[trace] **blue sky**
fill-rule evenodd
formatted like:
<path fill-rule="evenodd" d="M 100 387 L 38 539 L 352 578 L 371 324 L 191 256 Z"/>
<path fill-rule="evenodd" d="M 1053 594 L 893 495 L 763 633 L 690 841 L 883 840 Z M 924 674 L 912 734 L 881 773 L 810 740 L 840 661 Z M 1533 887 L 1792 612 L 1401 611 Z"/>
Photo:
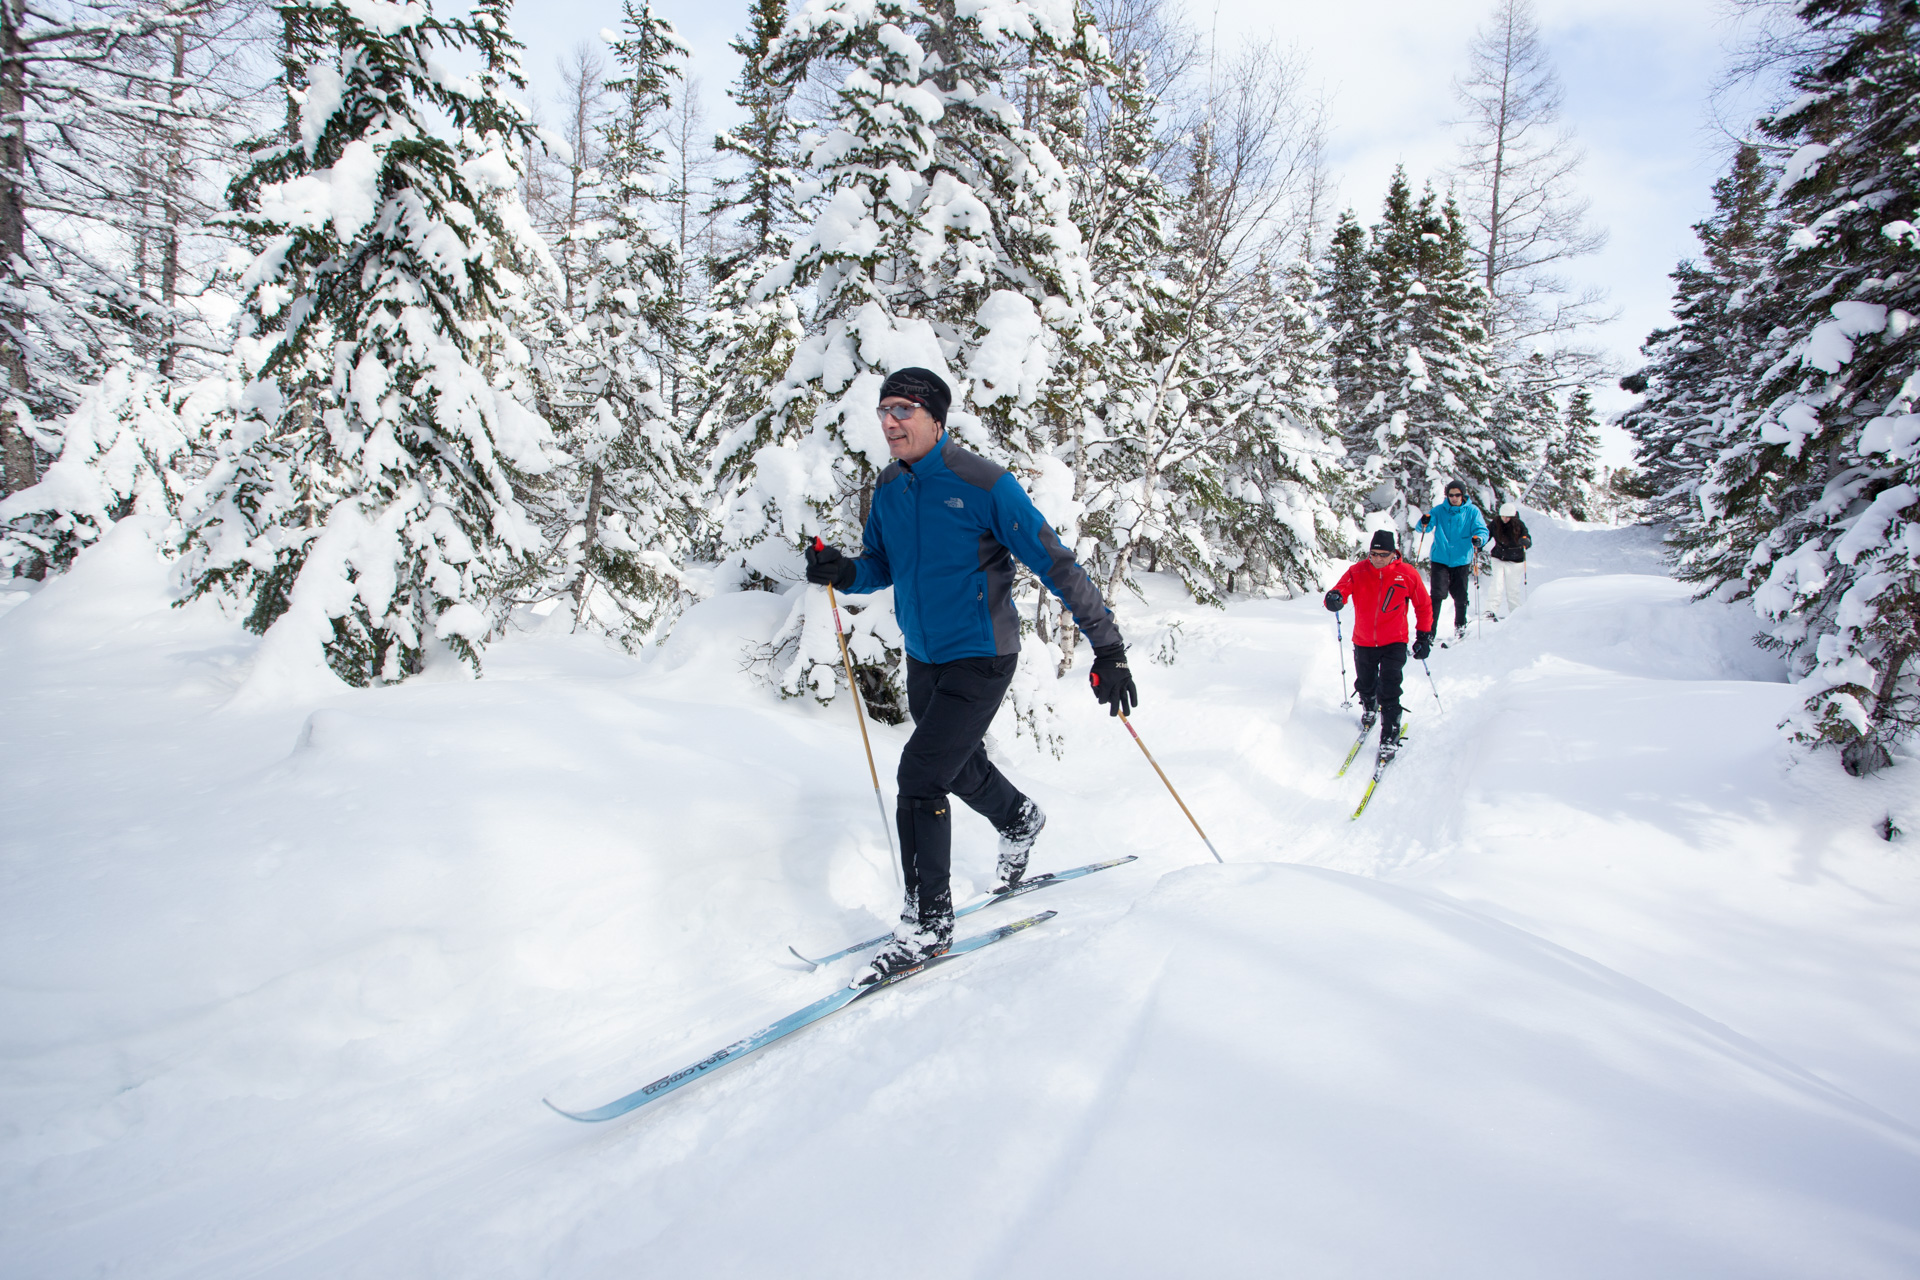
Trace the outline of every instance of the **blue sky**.
<path fill-rule="evenodd" d="M 1565 116 L 1589 154 L 1582 178 L 1596 221 L 1611 233 L 1607 248 L 1568 271 L 1582 283 L 1604 286 L 1622 315 L 1598 336 L 1623 367 L 1632 367 L 1647 331 L 1668 321 L 1669 271 L 1696 247 L 1690 226 L 1710 209 L 1709 188 L 1721 165 L 1724 141 L 1709 125 L 1708 97 L 1735 33 L 1720 0 L 1537 0 L 1541 25 L 1566 88 Z M 1331 102 L 1333 169 L 1341 200 L 1372 220 L 1394 165 L 1405 162 L 1416 181 L 1441 174 L 1453 157 L 1451 85 L 1475 26 L 1486 19 L 1491 0 L 1372 0 L 1366 6 L 1262 0 L 1188 0 L 1190 22 L 1218 32 L 1218 48 L 1229 49 L 1250 38 L 1270 38 L 1303 54 Z M 689 72 L 701 81 L 702 97 L 716 128 L 728 115 L 725 91 L 737 62 L 725 45 L 744 24 L 744 0 L 658 0 L 695 51 Z M 519 9 L 515 19 L 536 93 L 552 91 L 556 58 L 619 19 L 618 0 L 549 0 Z M 1617 409 L 1631 398 L 1613 388 L 1597 397 L 1603 409 Z M 1624 437 L 1609 440 L 1609 462 L 1625 461 Z"/>

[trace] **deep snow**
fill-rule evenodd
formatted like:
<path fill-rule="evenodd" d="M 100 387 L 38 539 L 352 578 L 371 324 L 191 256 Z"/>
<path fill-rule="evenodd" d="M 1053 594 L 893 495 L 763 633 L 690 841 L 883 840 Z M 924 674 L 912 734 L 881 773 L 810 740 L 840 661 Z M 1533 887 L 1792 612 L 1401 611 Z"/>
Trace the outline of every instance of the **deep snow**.
<path fill-rule="evenodd" d="M 1216 866 L 1124 732 L 1064 681 L 1065 758 L 1040 755 L 1002 718 L 997 753 L 1052 815 L 1036 866 L 1132 851 L 1143 861 L 970 917 L 982 929 L 1049 906 L 1055 921 L 875 998 L 620 1122 L 580 1127 L 538 1104 L 597 1105 L 819 996 L 853 968 L 807 974 L 783 950 L 838 947 L 891 917 L 894 887 L 850 708 L 780 700 L 741 671 L 743 651 L 785 618 L 778 596 L 717 597 L 645 661 L 560 633 L 519 635 L 491 649 L 484 681 L 454 671 L 310 704 L 232 706 L 257 642 L 207 608 L 169 609 L 163 568 L 133 522 L 37 593 L 1 592 L 0 809 L 0 1274 L 25 1277 L 839 1275 L 1656 1276 L 1920 1276 L 1920 852 L 1874 827 L 1919 811 L 1909 765 L 1864 781 L 1787 746 L 1774 727 L 1794 701 L 1740 606 L 1695 603 L 1663 574 L 1650 532 L 1554 528 L 1540 517 L 1530 603 L 1432 662 L 1444 704 L 1410 671 L 1411 742 L 1361 821 L 1347 820 L 1364 779 L 1331 777 L 1351 736 L 1330 619 L 1314 600 L 1193 608 L 1165 581 L 1121 607 L 1144 697 L 1135 724 L 1231 865 Z M 966 813 L 956 821 L 957 892 L 985 887 L 992 835 Z M 873 727 L 885 770 L 906 730 Z"/>

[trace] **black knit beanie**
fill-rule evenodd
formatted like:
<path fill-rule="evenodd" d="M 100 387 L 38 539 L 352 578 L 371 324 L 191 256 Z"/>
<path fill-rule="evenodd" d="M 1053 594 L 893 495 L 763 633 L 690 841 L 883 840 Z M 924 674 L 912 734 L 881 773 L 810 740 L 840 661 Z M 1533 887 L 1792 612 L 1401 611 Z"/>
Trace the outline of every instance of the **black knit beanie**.
<path fill-rule="evenodd" d="M 933 418 L 944 426 L 952 398 L 951 391 L 946 382 L 932 371 L 919 367 L 908 367 L 893 372 L 883 383 L 880 393 L 881 401 L 891 397 L 905 398 L 925 407 Z"/>
<path fill-rule="evenodd" d="M 1391 530 L 1382 529 L 1374 532 L 1370 546 L 1370 551 L 1396 551 L 1395 536 Z"/>

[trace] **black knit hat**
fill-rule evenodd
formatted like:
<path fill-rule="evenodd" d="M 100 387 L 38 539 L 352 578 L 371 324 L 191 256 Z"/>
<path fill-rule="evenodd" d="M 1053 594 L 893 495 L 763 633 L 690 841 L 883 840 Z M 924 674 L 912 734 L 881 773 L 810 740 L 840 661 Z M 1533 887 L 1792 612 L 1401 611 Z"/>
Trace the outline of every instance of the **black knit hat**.
<path fill-rule="evenodd" d="M 951 390 L 942 378 L 930 370 L 919 367 L 907 367 L 894 372 L 883 382 L 879 399 L 884 400 L 890 397 L 905 398 L 925 407 L 933 418 L 944 426 L 952 397 Z"/>
<path fill-rule="evenodd" d="M 1396 551 L 1395 537 L 1392 531 L 1385 529 L 1374 531 L 1370 546 L 1370 551 Z"/>

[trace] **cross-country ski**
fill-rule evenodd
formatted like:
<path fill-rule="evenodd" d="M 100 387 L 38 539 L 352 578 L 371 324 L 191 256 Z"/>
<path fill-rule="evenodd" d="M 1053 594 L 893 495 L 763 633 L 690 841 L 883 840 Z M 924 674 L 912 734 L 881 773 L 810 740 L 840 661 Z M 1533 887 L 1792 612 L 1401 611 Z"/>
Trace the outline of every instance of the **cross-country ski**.
<path fill-rule="evenodd" d="M 1336 778 L 1343 777 L 1359 754 L 1371 735 L 1374 721 L 1369 720 L 1364 723 L 1362 728 L 1349 749 L 1339 769 L 1336 774 Z"/>
<path fill-rule="evenodd" d="M 584 1122 L 600 1122 L 623 1116 L 727 1065 L 737 1061 L 884 988 L 1005 939 L 1054 917 L 1058 913 L 1047 911 L 954 943 L 950 949 L 883 976 L 859 978 L 809 1005 L 685 1067 L 660 1078 L 602 1106 L 580 1111 L 568 1110 L 543 1099 L 552 1110 L 569 1119 Z"/>
<path fill-rule="evenodd" d="M 1373 771 L 1359 802 L 1351 816 L 1351 820 L 1358 820 L 1369 804 L 1380 781 L 1388 766 L 1395 758 L 1408 737 L 1409 725 L 1403 722 L 1392 742 L 1383 741 L 1377 752 Z"/>
<path fill-rule="evenodd" d="M 0 1276 L 219 1280 L 1285 1276 L 1457 1280 L 1920 1280 L 1920 87 L 1920 0 L 1289 5 L 1183 0 L 604 0 L 533 7 L 522 0 L 39 0 L 0 7 L 6 142 L 0 233 Z"/>
<path fill-rule="evenodd" d="M 1061 883 L 1135 861 L 1138 855 L 1128 855 L 1121 858 L 1090 864 L 1061 871 L 1043 873 L 1022 879 L 1012 887 L 999 887 L 975 901 L 954 910 L 956 920 L 1001 902 Z M 817 958 L 809 958 L 790 946 L 788 951 L 804 963 L 815 968 L 881 945 L 892 935 L 888 933 L 878 935 Z"/>

